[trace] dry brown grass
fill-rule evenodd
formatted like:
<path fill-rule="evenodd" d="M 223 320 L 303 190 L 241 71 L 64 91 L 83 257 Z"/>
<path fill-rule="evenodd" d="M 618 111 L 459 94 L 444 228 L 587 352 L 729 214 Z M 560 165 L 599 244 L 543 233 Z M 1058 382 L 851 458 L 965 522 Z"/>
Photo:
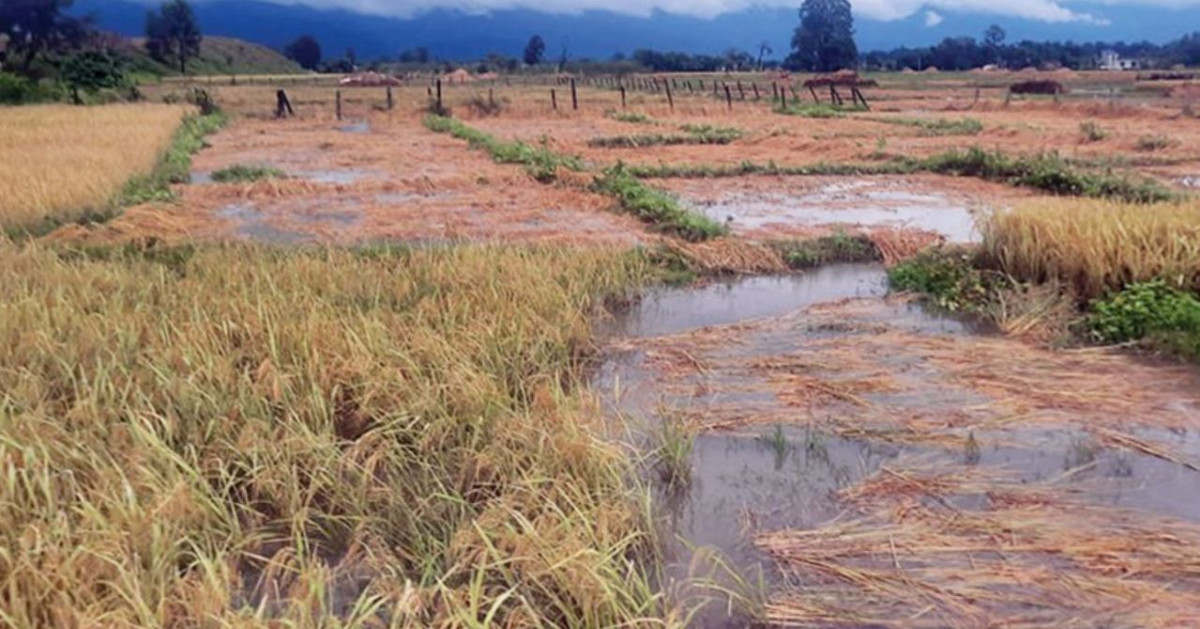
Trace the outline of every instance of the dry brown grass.
<path fill-rule="evenodd" d="M 985 251 L 1004 271 L 1019 279 L 1037 282 L 1059 280 L 1077 290 L 1082 297 L 1093 298 L 1130 283 L 1161 278 L 1180 288 L 1200 290 L 1200 205 L 1195 202 L 1184 204 L 1136 205 L 1093 201 L 1042 200 L 1024 204 L 1013 210 L 993 214 L 983 225 Z"/>
<path fill-rule="evenodd" d="M 170 144 L 172 135 L 187 112 L 185 107 L 150 104 L 123 105 L 84 108 L 61 105 L 46 105 L 4 109 L 0 120 L 0 230 L 25 228 L 49 218 L 59 221 L 69 221 L 109 204 L 131 177 L 151 171 Z"/>

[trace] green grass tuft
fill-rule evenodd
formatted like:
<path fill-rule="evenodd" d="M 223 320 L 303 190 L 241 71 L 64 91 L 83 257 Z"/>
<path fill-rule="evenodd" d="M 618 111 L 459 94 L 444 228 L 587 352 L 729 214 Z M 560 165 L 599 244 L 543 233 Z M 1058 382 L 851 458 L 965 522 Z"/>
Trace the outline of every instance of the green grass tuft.
<path fill-rule="evenodd" d="M 675 235 L 692 242 L 704 241 L 727 233 L 726 227 L 701 214 L 691 212 L 681 207 L 674 198 L 663 192 L 647 186 L 630 173 L 623 164 L 619 163 L 604 172 L 593 184 L 593 190 L 615 198 L 623 210 L 654 226 L 657 230 Z"/>
<path fill-rule="evenodd" d="M 519 141 L 504 142 L 482 131 L 472 128 L 453 118 L 435 115 L 427 115 L 424 120 L 425 126 L 433 132 L 448 134 L 455 138 L 467 141 L 471 147 L 489 153 L 497 163 L 514 164 L 521 164 L 534 179 L 543 183 L 557 181 L 559 170 L 564 168 L 573 171 L 583 171 L 582 161 L 578 157 L 562 155 L 554 152 L 545 146 L 535 147 Z"/>
<path fill-rule="evenodd" d="M 286 174 L 278 168 L 269 166 L 237 164 L 226 168 L 218 170 L 212 173 L 212 180 L 219 183 L 244 183 L 273 178 L 285 178 Z"/>
<path fill-rule="evenodd" d="M 929 137 L 971 135 L 977 135 L 983 131 L 983 125 L 979 120 L 972 118 L 965 118 L 956 120 L 936 118 L 937 119 L 875 117 L 868 120 L 888 124 L 919 128 L 919 135 Z"/>
<path fill-rule="evenodd" d="M 840 231 L 832 235 L 804 240 L 775 242 L 771 245 L 778 250 L 790 268 L 797 269 L 812 268 L 832 263 L 876 262 L 883 260 L 879 250 L 867 236 L 861 234 L 851 235 Z"/>

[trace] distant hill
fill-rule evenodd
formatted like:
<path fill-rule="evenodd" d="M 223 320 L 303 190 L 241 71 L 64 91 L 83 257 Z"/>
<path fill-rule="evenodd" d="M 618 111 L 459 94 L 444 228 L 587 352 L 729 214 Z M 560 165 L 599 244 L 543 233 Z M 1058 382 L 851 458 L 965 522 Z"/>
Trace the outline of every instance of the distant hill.
<path fill-rule="evenodd" d="M 305 72 L 300 66 L 280 53 L 265 46 L 233 38 L 209 35 L 203 38 L 199 57 L 188 61 L 188 74 L 288 74 Z M 130 58 L 135 72 L 158 75 L 178 75 L 178 68 L 173 64 L 163 64 L 151 58 L 145 50 L 145 38 L 131 38 L 125 52 Z"/>
<path fill-rule="evenodd" d="M 441 59 L 474 60 L 494 51 L 518 58 L 530 35 L 541 34 L 547 43 L 546 58 L 553 60 L 566 48 L 570 58 L 604 59 L 639 48 L 716 54 L 732 47 L 756 53 L 759 42 L 768 41 L 777 59 L 786 56 L 792 32 L 798 21 L 796 8 L 756 6 L 707 20 L 655 11 L 644 17 L 594 10 L 565 14 L 517 8 L 480 13 L 449 8 L 466 4 L 465 0 L 447 1 L 446 8 L 421 13 L 409 19 L 382 17 L 341 9 L 315 9 L 297 0 L 194 0 L 194 7 L 203 32 L 238 38 L 279 49 L 303 33 L 317 37 L 328 59 L 339 57 L 351 46 L 362 60 L 396 56 L 402 50 L 424 46 Z M 1107 26 L 1082 22 L 1052 23 L 973 12 L 942 11 L 932 27 L 923 11 L 896 21 L 856 19 L 856 37 L 861 51 L 933 44 L 947 36 L 965 35 L 979 38 L 991 22 L 1007 28 L 1009 42 L 1020 40 L 1129 41 L 1148 40 L 1161 43 L 1180 37 L 1200 25 L 1200 6 L 1182 1 L 1140 5 L 1079 1 L 1079 5 L 1109 21 Z M 143 33 L 147 8 L 159 0 L 76 0 L 75 12 L 96 14 L 102 27 L 131 37 Z"/>

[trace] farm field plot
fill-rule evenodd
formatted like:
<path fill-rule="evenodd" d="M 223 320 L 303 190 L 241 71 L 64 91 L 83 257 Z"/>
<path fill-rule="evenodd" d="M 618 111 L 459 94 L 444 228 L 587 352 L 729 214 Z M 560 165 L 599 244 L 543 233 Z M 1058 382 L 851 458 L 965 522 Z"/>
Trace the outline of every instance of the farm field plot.
<path fill-rule="evenodd" d="M 766 74 L 632 76 L 624 97 L 608 77 L 513 77 L 440 87 L 415 78 L 391 89 L 339 87 L 300 76 L 164 82 L 144 89 L 153 101 L 208 90 L 230 120 L 190 158 L 188 181 L 102 221 L 80 220 L 64 205 L 57 230 L 0 241 L 0 591 L 5 592 L 4 622 L 21 627 L 76 627 L 95 617 L 122 626 L 396 626 L 992 628 L 997 626 L 1178 627 L 1200 623 L 1200 510 L 1184 498 L 1200 486 L 1200 369 L 1200 305 L 1194 176 L 1200 178 L 1200 126 L 1185 113 L 1186 94 L 1145 91 L 1128 76 L 1058 75 L 1069 90 L 1059 98 L 1007 99 L 997 74 L 880 75 L 867 112 L 795 100 L 778 112 Z M 296 115 L 275 119 L 276 89 L 288 92 Z M 190 108 L 166 106 L 166 141 Z M 129 164 L 114 186 L 152 170 L 152 160 Z M 37 160 L 70 165 L 51 148 Z"/>
<path fill-rule="evenodd" d="M 100 216 L 108 214 L 115 198 L 133 176 L 150 172 L 167 150 L 177 127 L 186 112 L 184 107 L 161 105 L 129 105 L 83 109 L 67 106 L 45 105 L 33 107 L 6 108 L 0 116 L 0 206 L 0 231 L 33 229 L 45 223 L 56 224 L 73 221 L 89 214 Z"/>

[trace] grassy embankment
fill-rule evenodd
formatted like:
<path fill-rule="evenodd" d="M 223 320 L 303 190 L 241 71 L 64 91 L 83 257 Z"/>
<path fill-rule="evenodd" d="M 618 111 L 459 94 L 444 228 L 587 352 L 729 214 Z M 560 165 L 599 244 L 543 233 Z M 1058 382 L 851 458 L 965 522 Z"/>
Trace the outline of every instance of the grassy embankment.
<path fill-rule="evenodd" d="M 591 188 L 613 198 L 621 211 L 634 215 L 660 232 L 671 234 L 692 242 L 698 242 L 718 237 L 728 232 L 725 226 L 703 215 L 683 208 L 671 195 L 648 186 L 630 174 L 624 165 L 618 164 L 594 178 Z M 545 146 L 534 147 L 519 141 L 505 142 L 446 116 L 430 115 L 425 118 L 425 126 L 435 132 L 449 134 L 453 137 L 467 141 L 471 147 L 487 152 L 498 163 L 523 164 L 532 178 L 544 183 L 549 183 L 559 180 L 559 170 L 584 171 L 584 163 L 577 157 L 555 153 Z"/>
<path fill-rule="evenodd" d="M 40 105 L 8 109 L 0 119 L 0 199 L 0 230 L 12 236 L 47 233 L 60 225 L 73 222 L 87 223 L 108 220 L 125 206 L 146 201 L 169 198 L 169 184 L 187 180 L 191 154 L 203 146 L 203 136 L 219 127 L 224 120 L 219 116 L 189 116 L 187 107 L 144 104 L 82 108 L 59 105 Z"/>
<path fill-rule="evenodd" d="M 673 626 L 640 561 L 652 552 L 644 494 L 629 485 L 635 475 L 622 452 L 596 437 L 595 411 L 573 392 L 590 347 L 589 319 L 603 297 L 642 282 L 648 270 L 640 257 L 614 251 L 476 247 L 402 252 L 288 251 L 240 247 L 66 251 L 0 241 L 0 561 L 3 625 L 15 628 L 105 626 L 330 626 L 359 627 L 540 626 L 544 627 Z"/>
<path fill-rule="evenodd" d="M 900 288 L 928 293 L 942 306 L 958 310 L 973 310 L 992 314 L 1008 327 L 1029 329 L 1060 313 L 1058 325 L 1067 325 L 1087 340 L 1103 343 L 1139 343 L 1200 361 L 1200 204 L 1191 203 L 1138 205 L 1109 202 L 1060 200 L 1028 203 L 1012 211 L 995 213 L 985 221 L 983 246 L 976 252 L 932 253 L 898 267 L 892 271 L 893 282 Z"/>
<path fill-rule="evenodd" d="M 842 176 L 896 175 L 924 172 L 954 176 L 964 176 L 1047 192 L 1054 195 L 1110 199 L 1141 203 L 1177 200 L 1179 195 L 1163 185 L 1152 180 L 1131 178 L 1106 172 L 1090 172 L 1073 167 L 1067 160 L 1055 154 L 1043 154 L 1014 156 L 972 148 L 965 151 L 953 150 L 924 158 L 897 157 L 878 163 L 823 163 L 794 166 L 746 161 L 733 165 L 706 165 L 702 164 L 642 166 L 629 167 L 630 174 L 639 178 L 712 178 L 757 175 L 819 175 Z"/>

